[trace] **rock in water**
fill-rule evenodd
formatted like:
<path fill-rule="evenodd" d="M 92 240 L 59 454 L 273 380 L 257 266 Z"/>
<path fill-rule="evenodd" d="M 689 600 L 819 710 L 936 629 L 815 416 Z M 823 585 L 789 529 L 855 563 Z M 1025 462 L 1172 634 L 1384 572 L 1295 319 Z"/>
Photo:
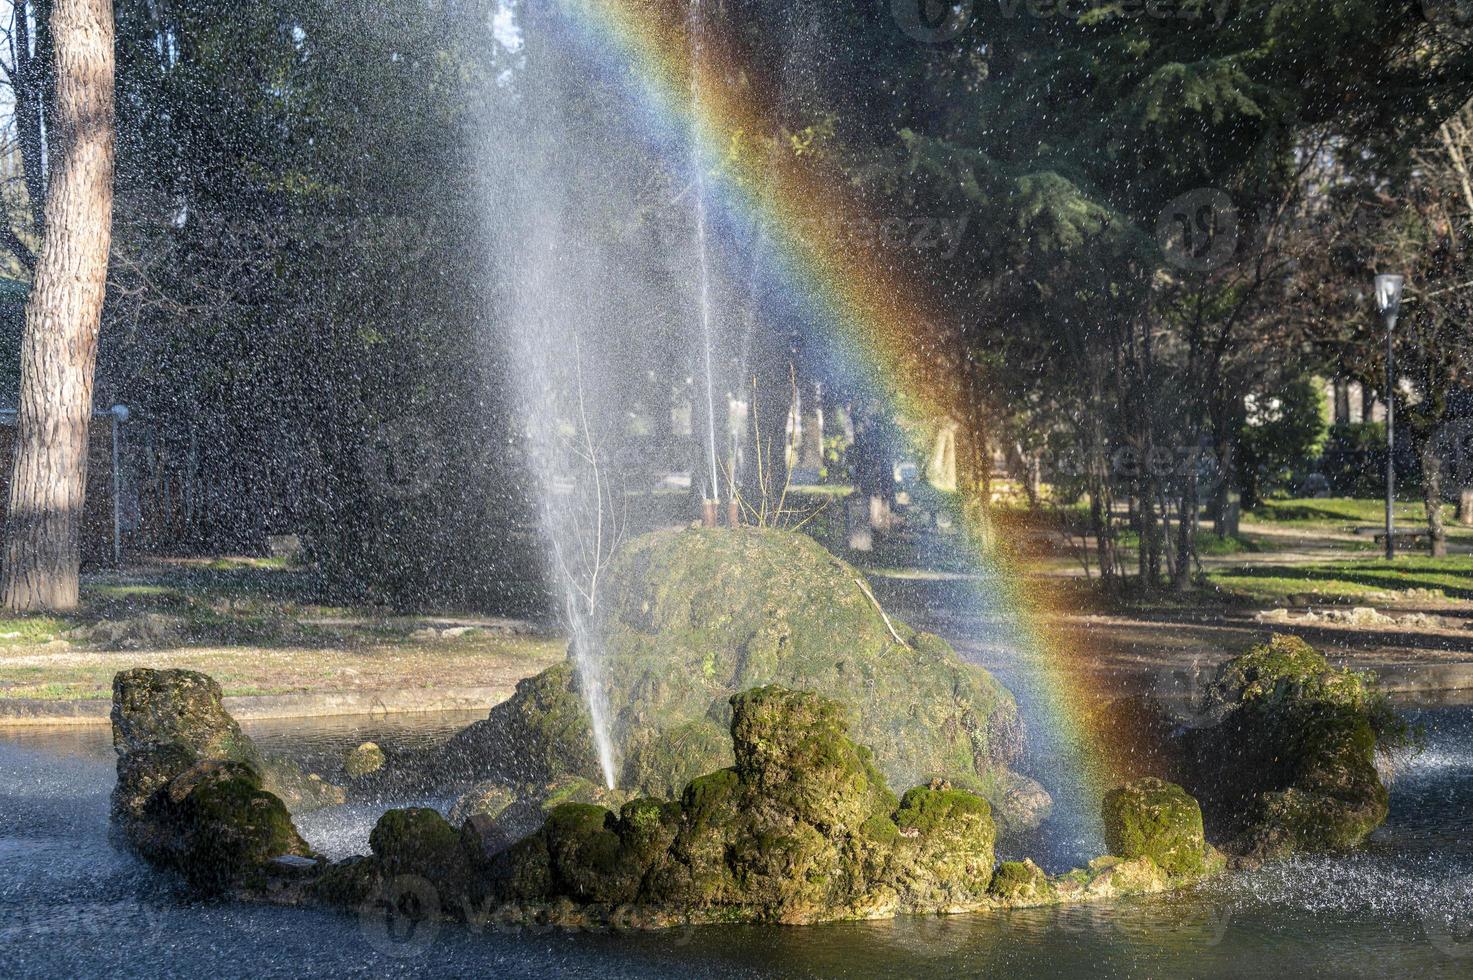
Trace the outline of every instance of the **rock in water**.
<path fill-rule="evenodd" d="M 220 687 L 211 677 L 193 671 L 138 668 L 121 672 L 114 677 L 111 717 L 115 750 L 118 754 L 118 781 L 113 794 L 113 811 L 126 835 L 128 824 L 142 815 L 145 802 L 159 789 L 201 761 L 230 761 L 248 764 L 263 782 L 263 787 L 299 811 L 345 802 L 345 791 L 305 773 L 291 760 L 263 756 L 224 709 Z"/>
<path fill-rule="evenodd" d="M 1106 844 L 1111 854 L 1130 860 L 1148 857 L 1159 867 L 1172 874 L 1197 875 L 1208 871 L 1215 856 L 1205 839 L 1200 805 L 1179 786 L 1155 778 L 1143 778 L 1106 794 L 1102 809 Z"/>
<path fill-rule="evenodd" d="M 312 851 L 298 834 L 282 801 L 262 788 L 259 774 L 249 764 L 206 760 L 191 767 L 147 799 L 141 821 L 135 822 L 135 837 L 140 853 L 153 863 L 177 871 L 195 888 L 207 894 L 251 885 L 269 875 L 275 862 L 284 857 L 311 859 Z M 140 824 L 148 830 L 139 835 Z"/>
<path fill-rule="evenodd" d="M 1202 802 L 1235 853 L 1259 859 L 1357 846 L 1386 819 L 1389 797 L 1375 765 L 1377 752 L 1410 744 L 1410 732 L 1367 676 L 1331 667 L 1324 658 L 1298 637 L 1277 636 L 1221 667 L 1207 695 L 1222 719 L 1219 724 L 1186 733 L 1181 778 Z"/>
<path fill-rule="evenodd" d="M 1030 826 L 1047 813 L 1047 797 L 1038 785 L 1007 770 L 1021 750 L 1022 730 L 1015 700 L 987 671 L 962 661 L 944 641 L 886 618 L 863 588 L 861 574 L 803 535 L 758 529 L 692 529 L 657 532 L 632 541 L 620 551 L 604 585 L 600 627 L 601 666 L 620 766 L 619 785 L 653 796 L 675 796 L 696 776 L 732 764 L 729 699 L 739 691 L 772 684 L 819 693 L 842 703 L 855 740 L 872 747 L 879 770 L 894 784 L 910 785 L 941 777 L 990 799 L 1010 826 Z M 519 685 L 515 696 L 451 741 L 434 764 L 443 777 L 466 783 L 490 778 L 512 786 L 537 785 L 568 774 L 598 780 L 599 766 L 574 668 L 565 663 Z"/>
<path fill-rule="evenodd" d="M 344 769 L 350 777 L 359 778 L 378 771 L 385 765 L 386 757 L 382 749 L 374 742 L 364 742 L 347 753 L 344 762 Z"/>
<path fill-rule="evenodd" d="M 797 923 L 974 908 L 986 903 L 993 867 L 994 830 L 988 801 L 940 782 L 913 790 L 897 803 L 869 751 L 848 738 L 844 707 L 818 695 L 766 686 L 731 698 L 733 767 L 706 774 L 686 786 L 678 803 L 643 798 L 625 803 L 617 813 L 590 803 L 569 803 L 555 807 L 537 832 L 496 855 L 478 849 L 473 820 L 458 838 L 451 826 L 428 811 L 394 811 L 373 832 L 375 864 L 351 869 L 358 886 L 346 889 L 339 873 L 326 877 L 326 894 L 362 894 L 362 876 L 418 875 L 449 896 L 474 879 L 495 903 L 629 906 L 662 921 L 710 920 Z M 468 879 L 456 861 L 482 869 Z"/>

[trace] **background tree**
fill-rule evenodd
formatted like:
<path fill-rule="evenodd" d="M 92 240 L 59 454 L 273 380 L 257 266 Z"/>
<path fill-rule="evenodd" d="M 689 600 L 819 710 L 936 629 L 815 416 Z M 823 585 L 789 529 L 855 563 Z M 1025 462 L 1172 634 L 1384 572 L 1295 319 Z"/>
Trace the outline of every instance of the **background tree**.
<path fill-rule="evenodd" d="M 106 286 L 112 219 L 114 147 L 114 20 L 111 0 L 56 0 L 50 11 L 50 34 L 54 55 L 54 112 L 47 154 L 50 175 L 45 197 L 43 239 L 28 307 L 22 347 L 16 449 L 10 489 L 3 582 L 4 604 L 14 611 L 67 610 L 78 602 L 81 516 L 85 496 L 89 427 L 92 413 L 97 344 Z"/>

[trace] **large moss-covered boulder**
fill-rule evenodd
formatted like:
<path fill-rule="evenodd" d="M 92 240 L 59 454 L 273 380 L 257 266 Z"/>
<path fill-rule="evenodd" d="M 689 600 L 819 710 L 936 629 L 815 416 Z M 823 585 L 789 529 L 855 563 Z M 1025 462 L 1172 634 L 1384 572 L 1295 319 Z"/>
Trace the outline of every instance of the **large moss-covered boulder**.
<path fill-rule="evenodd" d="M 1368 676 L 1334 667 L 1298 637 L 1277 636 L 1220 667 L 1207 696 L 1221 722 L 1186 733 L 1182 780 L 1200 800 L 1232 852 L 1258 859 L 1356 846 L 1386 819 L 1389 798 L 1376 766 L 1377 754 L 1409 743 L 1411 735 Z"/>
<path fill-rule="evenodd" d="M 733 765 L 690 781 L 677 804 L 649 799 L 629 801 L 618 813 L 586 803 L 557 806 L 539 831 L 487 861 L 493 892 L 501 901 L 530 903 L 569 902 L 605 906 L 634 905 L 668 921 L 757 921 L 791 923 L 976 908 L 988 901 L 995 833 L 986 800 L 939 783 L 913 791 L 897 803 L 869 751 L 848 738 L 844 708 L 818 695 L 769 686 L 731 698 Z"/>
<path fill-rule="evenodd" d="M 1215 856 L 1205 839 L 1202 814 L 1198 802 L 1177 785 L 1153 778 L 1143 778 L 1111 791 L 1104 798 L 1102 810 L 1106 844 L 1111 854 L 1127 859 L 1149 858 L 1168 873 L 1183 875 L 1198 875 L 1208 870 Z"/>
<path fill-rule="evenodd" d="M 255 770 L 265 790 L 282 799 L 293 811 L 302 812 L 345 802 L 345 791 L 305 771 L 288 758 L 263 755 L 224 709 L 221 688 L 211 677 L 194 671 L 138 668 L 120 672 L 114 677 L 111 716 L 114 746 L 118 758 L 118 779 L 113 795 L 113 810 L 126 834 L 128 823 L 141 816 L 145 802 L 163 786 L 198 763 L 209 761 L 240 762 Z"/>
<path fill-rule="evenodd" d="M 690 529 L 658 532 L 633 540 L 620 551 L 603 584 L 599 631 L 602 676 L 619 766 L 618 785 L 640 793 L 673 797 L 694 777 L 734 763 L 727 731 L 732 695 L 765 684 L 814 691 L 839 702 L 856 741 L 871 748 L 880 771 L 894 784 L 911 785 L 945 777 L 985 795 L 1001 808 L 1019 802 L 1012 824 L 1035 824 L 1047 807 L 1039 786 L 1007 770 L 1021 749 L 1022 730 L 1014 698 L 985 670 L 962 661 L 944 641 L 884 616 L 857 571 L 805 536 L 768 529 Z M 444 776 L 468 781 L 496 779 L 510 786 L 536 785 L 567 774 L 598 780 L 600 773 L 576 669 L 565 663 L 521 684 L 514 697 L 452 741 L 432 764 Z"/>

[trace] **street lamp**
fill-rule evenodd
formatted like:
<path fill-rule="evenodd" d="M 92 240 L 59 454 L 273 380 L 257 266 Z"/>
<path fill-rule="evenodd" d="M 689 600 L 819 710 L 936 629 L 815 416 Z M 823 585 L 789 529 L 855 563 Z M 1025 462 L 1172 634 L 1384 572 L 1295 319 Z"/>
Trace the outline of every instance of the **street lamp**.
<path fill-rule="evenodd" d="M 1399 275 L 1378 275 L 1375 279 L 1375 292 L 1377 307 L 1385 324 L 1387 340 L 1386 359 L 1386 396 L 1387 459 L 1386 468 L 1386 557 L 1393 560 L 1396 556 L 1394 511 L 1395 475 L 1394 407 L 1395 373 L 1393 338 L 1401 304 L 1405 278 Z"/>

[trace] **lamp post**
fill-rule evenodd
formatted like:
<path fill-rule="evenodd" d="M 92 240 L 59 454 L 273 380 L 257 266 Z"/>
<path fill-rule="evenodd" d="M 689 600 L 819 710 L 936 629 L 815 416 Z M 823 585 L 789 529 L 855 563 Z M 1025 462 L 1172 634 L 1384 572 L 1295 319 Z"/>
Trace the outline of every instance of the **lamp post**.
<path fill-rule="evenodd" d="M 128 420 L 130 412 L 127 406 L 122 404 L 115 404 L 105 414 L 110 416 L 112 444 L 113 549 L 114 566 L 121 569 L 121 526 L 122 522 L 120 453 L 120 425 Z"/>
<path fill-rule="evenodd" d="M 1396 557 L 1394 510 L 1395 479 L 1394 396 L 1395 389 L 1394 330 L 1398 319 L 1405 279 L 1399 275 L 1378 275 L 1375 279 L 1375 292 L 1377 305 L 1386 329 L 1386 395 L 1387 458 L 1386 467 L 1386 557 L 1390 560 Z"/>

